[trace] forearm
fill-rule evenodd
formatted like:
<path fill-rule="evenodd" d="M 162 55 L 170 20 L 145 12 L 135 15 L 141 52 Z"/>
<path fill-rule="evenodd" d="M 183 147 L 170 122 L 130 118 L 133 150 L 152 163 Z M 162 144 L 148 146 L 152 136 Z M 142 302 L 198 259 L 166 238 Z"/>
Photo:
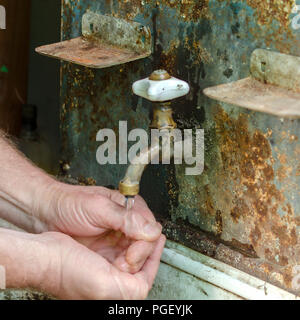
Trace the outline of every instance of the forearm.
<path fill-rule="evenodd" d="M 43 201 L 47 201 L 47 190 L 49 190 L 49 197 L 50 199 L 51 187 L 56 183 L 54 179 L 35 166 L 22 155 L 3 135 L 0 130 L 0 213 L 0 217 L 30 232 L 39 232 L 43 231 L 43 225 L 40 220 L 38 204 L 43 197 Z"/>
<path fill-rule="evenodd" d="M 34 217 L 30 214 L 28 214 L 23 210 L 20 208 L 1 198 L 0 199 L 0 218 L 21 229 L 28 232 L 33 233 L 39 233 L 43 232 L 48 229 L 47 228 L 43 222 L 39 219 Z M 1 228 L 1 223 L 0 226 Z"/>
<path fill-rule="evenodd" d="M 5 268 L 6 278 L 6 288 L 29 288 L 36 289 L 40 291 L 55 292 L 57 283 L 55 282 L 56 276 L 54 265 L 55 265 L 54 261 L 56 258 L 51 250 L 51 245 L 47 246 L 43 239 L 44 236 L 40 235 L 35 235 L 8 230 L 0 228 L 0 265 Z"/>

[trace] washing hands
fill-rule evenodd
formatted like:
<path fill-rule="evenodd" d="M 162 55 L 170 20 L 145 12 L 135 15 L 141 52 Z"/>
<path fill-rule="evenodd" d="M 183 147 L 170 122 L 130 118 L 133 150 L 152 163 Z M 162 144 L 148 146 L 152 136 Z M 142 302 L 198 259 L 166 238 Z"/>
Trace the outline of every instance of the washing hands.
<path fill-rule="evenodd" d="M 47 293 L 61 299 L 145 299 L 149 294 L 158 270 L 161 256 L 165 243 L 161 225 L 157 222 L 142 197 L 137 197 L 133 208 L 128 212 L 124 206 L 126 200 L 119 192 L 101 187 L 92 187 L 72 186 L 57 181 L 32 164 L 12 146 L 10 142 L 2 135 L 0 139 L 0 217 L 28 232 L 21 232 L 0 228 L 0 265 L 4 266 L 6 271 L 7 288 L 33 288 Z"/>

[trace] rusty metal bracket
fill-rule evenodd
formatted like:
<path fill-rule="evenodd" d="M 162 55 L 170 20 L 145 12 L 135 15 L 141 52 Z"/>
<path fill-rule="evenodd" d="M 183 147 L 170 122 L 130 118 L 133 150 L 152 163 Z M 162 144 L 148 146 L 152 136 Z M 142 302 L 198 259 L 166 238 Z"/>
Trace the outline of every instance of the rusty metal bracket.
<path fill-rule="evenodd" d="M 257 49 L 252 53 L 251 60 L 251 64 L 250 68 L 251 76 L 242 80 L 205 89 L 204 94 L 213 99 L 223 102 L 235 105 L 256 111 L 268 113 L 283 118 L 300 118 L 300 57 L 283 54 L 261 49 Z"/>
<path fill-rule="evenodd" d="M 136 22 L 125 20 L 88 11 L 82 16 L 82 36 L 77 38 L 36 48 L 36 52 L 54 58 L 93 68 L 104 68 L 129 62 L 147 57 L 151 55 L 152 42 L 150 29 Z"/>

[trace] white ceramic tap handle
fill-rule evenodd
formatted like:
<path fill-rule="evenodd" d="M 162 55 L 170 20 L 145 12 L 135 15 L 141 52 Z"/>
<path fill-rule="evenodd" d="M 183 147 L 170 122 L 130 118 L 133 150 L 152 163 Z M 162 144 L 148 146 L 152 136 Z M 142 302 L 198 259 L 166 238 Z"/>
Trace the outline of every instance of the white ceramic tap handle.
<path fill-rule="evenodd" d="M 157 70 L 149 77 L 138 81 L 133 84 L 133 92 L 137 95 L 147 99 L 154 102 L 162 102 L 172 100 L 185 95 L 189 93 L 190 88 L 188 83 L 184 81 L 178 79 L 174 77 L 170 77 L 166 71 L 162 70 Z"/>

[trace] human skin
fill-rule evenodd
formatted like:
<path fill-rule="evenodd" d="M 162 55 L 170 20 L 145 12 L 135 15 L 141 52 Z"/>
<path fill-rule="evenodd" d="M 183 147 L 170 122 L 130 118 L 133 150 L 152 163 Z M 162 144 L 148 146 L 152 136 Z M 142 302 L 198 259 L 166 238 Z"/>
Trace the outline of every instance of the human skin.
<path fill-rule="evenodd" d="M 141 197 L 137 197 L 134 208 L 128 212 L 124 206 L 124 198 L 119 192 L 100 187 L 85 187 L 68 185 L 57 181 L 32 164 L 0 133 L 0 217 L 28 232 L 19 232 L 0 228 L 0 264 L 6 268 L 6 285 L 10 288 L 32 288 L 46 292 L 60 299 L 145 299 L 150 291 L 158 269 L 166 238 L 161 233 L 162 229 Z"/>

